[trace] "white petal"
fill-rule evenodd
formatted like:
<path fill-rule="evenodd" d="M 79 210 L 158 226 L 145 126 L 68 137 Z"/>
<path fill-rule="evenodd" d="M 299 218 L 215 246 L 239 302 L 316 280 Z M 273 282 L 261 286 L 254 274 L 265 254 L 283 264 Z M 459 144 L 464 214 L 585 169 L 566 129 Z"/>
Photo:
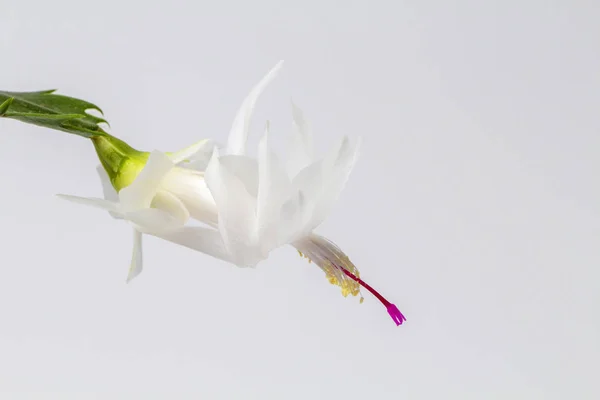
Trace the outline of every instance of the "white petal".
<path fill-rule="evenodd" d="M 243 102 L 235 117 L 230 133 L 228 141 L 228 154 L 244 154 L 249 127 L 251 119 L 256 102 L 266 87 L 275 77 L 280 68 L 282 67 L 283 61 L 281 61 L 274 66 L 268 73 L 259 83 L 254 86 Z"/>
<path fill-rule="evenodd" d="M 231 255 L 234 263 L 240 265 L 252 265 L 256 263 L 256 249 L 254 241 L 254 234 L 256 222 L 255 212 L 256 208 L 256 199 L 248 193 L 242 181 L 232 174 L 222 164 L 216 148 L 205 174 L 205 179 L 218 208 L 219 230 L 227 250 Z"/>
<path fill-rule="evenodd" d="M 231 258 L 225 247 L 219 231 L 210 228 L 196 227 L 190 227 L 188 226 L 168 233 L 164 233 L 156 236 L 169 241 L 209 255 L 216 258 L 231 262 Z"/>
<path fill-rule="evenodd" d="M 179 165 L 188 169 L 203 172 L 205 171 L 210 160 L 210 158 L 212 154 L 212 148 L 211 151 L 205 156 L 199 157 L 187 163 L 183 163 L 179 164 Z"/>
<path fill-rule="evenodd" d="M 120 190 L 119 195 L 120 201 L 122 206 L 125 211 L 132 211 L 140 209 L 148 208 L 160 185 L 163 178 L 174 166 L 173 162 L 163 153 L 154 150 L 150 155 L 146 164 L 134 181 L 128 186 Z"/>
<path fill-rule="evenodd" d="M 296 191 L 294 195 L 284 203 L 281 209 L 280 218 L 279 245 L 281 245 L 294 242 L 301 237 L 306 235 L 304 217 L 307 206 L 306 198 L 302 191 Z"/>
<path fill-rule="evenodd" d="M 104 197 L 107 200 L 115 202 L 119 201 L 118 195 L 112 184 L 108 175 L 106 171 L 102 165 L 98 165 L 96 169 L 102 185 Z"/>
<path fill-rule="evenodd" d="M 295 228 L 281 224 L 282 205 L 291 197 L 291 182 L 281 166 L 276 156 L 271 150 L 268 141 L 268 124 L 266 131 L 259 144 L 258 154 L 259 185 L 257 199 L 257 223 L 256 232 L 257 238 L 261 243 L 262 252 L 267 253 L 272 249 L 279 245 L 281 236 L 285 236 L 287 231 Z"/>
<path fill-rule="evenodd" d="M 103 190 L 104 199 L 114 202 L 119 202 L 118 194 L 114 188 L 111 183 L 108 175 L 102 165 L 97 165 L 97 172 L 100 179 Z M 122 219 L 122 216 L 120 214 L 108 211 L 113 218 L 118 219 Z"/>
<path fill-rule="evenodd" d="M 179 221 L 181 225 L 184 225 L 190 217 L 190 213 L 182 201 L 177 197 L 173 194 L 167 191 L 159 190 L 156 195 L 152 201 L 152 207 L 166 212 Z"/>
<path fill-rule="evenodd" d="M 143 266 L 143 261 L 142 238 L 142 233 L 134 229 L 134 236 L 133 245 L 132 258 L 126 282 L 128 283 L 142 272 Z"/>
<path fill-rule="evenodd" d="M 208 159 L 212 153 L 212 149 L 214 145 L 213 141 L 209 139 L 203 139 L 179 151 L 170 153 L 166 153 L 173 163 L 177 164 L 182 163 L 187 166 L 188 163 L 190 163 L 198 158 L 204 158 Z"/>
<path fill-rule="evenodd" d="M 287 164 L 287 169 L 290 176 L 293 177 L 304 168 L 309 165 L 315 160 L 314 153 L 313 140 L 308 123 L 304 118 L 302 111 L 292 102 L 293 129 Z"/>
<path fill-rule="evenodd" d="M 218 222 L 217 211 L 216 205 L 211 193 L 206 184 L 204 177 L 204 173 L 180 167 L 174 167 L 167 175 L 163 181 L 162 188 L 176 196 L 180 200 L 182 201 L 191 216 L 195 219 L 206 224 L 216 227 Z"/>
<path fill-rule="evenodd" d="M 220 164 L 229 174 L 239 179 L 250 196 L 256 197 L 258 192 L 258 164 L 256 159 L 241 155 L 225 155 L 220 157 Z"/>
<path fill-rule="evenodd" d="M 323 163 L 324 186 L 313 212 L 312 218 L 307 228 L 311 230 L 315 228 L 324 220 L 337 200 L 347 181 L 357 159 L 360 146 L 360 138 L 353 145 L 346 136 L 342 141 L 337 151 L 332 157 L 328 157 Z"/>
<path fill-rule="evenodd" d="M 309 233 L 325 219 L 346 183 L 357 157 L 360 141 L 352 144 L 345 136 L 328 154 L 325 159 L 315 162 L 301 170 L 292 181 L 294 189 L 300 191 L 305 198 L 301 207 L 303 234 Z"/>
<path fill-rule="evenodd" d="M 119 208 L 118 203 L 113 202 L 105 199 L 93 198 L 82 197 L 62 194 L 57 194 L 57 197 L 76 203 L 94 207 L 102 209 L 121 216 Z"/>
<path fill-rule="evenodd" d="M 193 155 L 189 162 L 185 162 L 178 164 L 182 167 L 193 170 L 198 171 L 204 172 L 212 155 L 213 150 L 217 145 L 212 139 L 209 143 Z"/>
<path fill-rule="evenodd" d="M 299 204 L 298 217 L 302 226 L 301 231 L 305 233 L 311 232 L 308 226 L 311 222 L 314 210 L 321 197 L 323 190 L 324 183 L 323 166 L 323 161 L 317 161 L 302 169 L 296 176 L 292 182 L 294 188 L 302 197 L 302 202 Z"/>
<path fill-rule="evenodd" d="M 125 219 L 129 220 L 139 230 L 144 233 L 151 234 L 159 234 L 165 232 L 169 232 L 181 228 L 183 225 L 181 220 L 162 210 L 154 208 L 148 208 L 125 213 Z"/>

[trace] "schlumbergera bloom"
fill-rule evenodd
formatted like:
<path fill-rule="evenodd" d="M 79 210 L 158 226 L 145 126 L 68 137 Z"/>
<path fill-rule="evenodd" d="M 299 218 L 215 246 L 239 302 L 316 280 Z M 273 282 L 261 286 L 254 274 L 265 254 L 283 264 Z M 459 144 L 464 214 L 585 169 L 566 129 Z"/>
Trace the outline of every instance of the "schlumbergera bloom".
<path fill-rule="evenodd" d="M 356 161 L 360 142 L 345 137 L 323 158 L 315 157 L 311 133 L 300 109 L 292 104 L 293 126 L 292 147 L 284 165 L 269 146 L 269 124 L 258 146 L 258 155 L 256 159 L 245 154 L 250 122 L 257 99 L 282 66 L 281 61 L 249 93 L 235 117 L 226 147 L 212 146 L 212 142 L 202 141 L 178 153 L 166 154 L 156 151 L 150 153 L 140 152 L 109 135 L 92 138 L 102 164 L 99 170 L 105 194 L 104 199 L 59 195 L 65 199 L 105 209 L 115 217 L 127 220 L 134 228 L 134 247 L 128 282 L 142 271 L 142 234 L 149 234 L 202 252 L 242 267 L 252 267 L 266 258 L 273 249 L 288 244 L 296 248 L 300 255 L 315 263 L 325 274 L 330 283 L 340 287 L 343 296 L 359 296 L 363 287 L 381 301 L 396 324 L 400 325 L 405 319 L 397 308 L 360 278 L 359 271 L 344 252 L 331 241 L 313 232 L 327 216 L 343 188 Z M 190 218 L 200 222 L 204 226 L 188 226 Z"/>
<path fill-rule="evenodd" d="M 192 163 L 194 158 L 211 149 L 212 142 L 204 140 L 178 152 L 165 154 L 157 151 L 150 153 L 137 151 L 122 141 L 109 135 L 102 135 L 92 139 L 102 165 L 97 168 L 104 192 L 104 198 L 89 198 L 59 194 L 61 198 L 78 203 L 92 206 L 106 210 L 115 218 L 126 220 L 133 226 L 134 238 L 133 254 L 127 279 L 127 283 L 142 272 L 142 234 L 148 234 L 197 250 L 221 259 L 228 259 L 220 235 L 213 229 L 195 226 L 185 226 L 190 217 L 213 226 L 217 226 L 217 210 L 211 195 L 204 181 L 203 172 L 179 166 Z M 201 157 L 195 162 L 203 162 Z"/>

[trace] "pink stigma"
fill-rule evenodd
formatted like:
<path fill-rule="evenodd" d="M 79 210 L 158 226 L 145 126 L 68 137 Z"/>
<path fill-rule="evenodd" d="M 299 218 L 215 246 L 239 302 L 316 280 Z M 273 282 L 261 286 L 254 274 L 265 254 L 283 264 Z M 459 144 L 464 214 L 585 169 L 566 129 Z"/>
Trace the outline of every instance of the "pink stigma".
<path fill-rule="evenodd" d="M 388 314 L 389 314 L 396 324 L 398 326 L 402 324 L 406 319 L 404 316 L 394 304 L 390 303 L 387 307 Z"/>
<path fill-rule="evenodd" d="M 343 271 L 346 275 L 352 279 L 357 282 L 375 296 L 386 308 L 388 313 L 393 320 L 397 326 L 401 325 L 406 319 L 396 306 L 387 300 L 380 294 L 368 284 L 344 268 L 336 265 L 339 269 Z"/>

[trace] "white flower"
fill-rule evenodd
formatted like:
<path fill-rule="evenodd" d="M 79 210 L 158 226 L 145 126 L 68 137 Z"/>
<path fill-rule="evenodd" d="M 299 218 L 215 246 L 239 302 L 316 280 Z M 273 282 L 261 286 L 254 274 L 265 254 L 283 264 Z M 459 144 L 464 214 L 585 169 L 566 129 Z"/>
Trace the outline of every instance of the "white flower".
<path fill-rule="evenodd" d="M 360 285 L 373 293 L 385 306 L 396 323 L 400 325 L 405 318 L 397 308 L 360 279 L 358 270 L 345 254 L 332 242 L 312 232 L 327 216 L 343 189 L 356 160 L 360 143 L 344 136 L 324 158 L 316 158 L 311 132 L 299 108 L 292 104 L 293 124 L 292 149 L 284 165 L 269 146 L 269 124 L 258 146 L 258 155 L 256 159 L 246 155 L 246 144 L 250 122 L 257 99 L 282 66 L 281 61 L 254 87 L 244 101 L 234 120 L 226 149 L 214 148 L 208 166 L 204 161 L 177 166 L 167 155 L 154 151 L 140 169 L 140 161 L 120 161 L 111 179 L 101 173 L 106 199 L 93 199 L 62 195 L 66 199 L 99 207 L 109 211 L 112 215 L 129 221 L 134 227 L 134 251 L 128 281 L 140 273 L 142 268 L 141 235 L 147 233 L 192 248 L 242 267 L 254 266 L 266 258 L 273 249 L 289 243 L 322 269 L 331 283 L 340 286 L 343 295 L 360 295 Z M 206 227 L 190 227 L 185 224 L 190 217 L 204 223 Z M 117 195 L 113 188 L 120 181 L 125 182 Z M 124 165 L 134 165 L 129 172 L 119 170 Z M 103 161 L 104 169 L 111 171 L 110 167 Z"/>
<path fill-rule="evenodd" d="M 204 140 L 178 152 L 169 155 L 156 151 L 150 154 L 137 151 L 119 139 L 107 134 L 92 139 L 102 165 L 98 169 L 104 192 L 104 199 L 59 194 L 60 198 L 106 210 L 115 218 L 128 221 L 134 228 L 134 246 L 127 282 L 139 275 L 143 269 L 142 234 L 149 234 L 205 253 L 227 261 L 233 261 L 217 229 L 218 215 L 216 205 L 206 185 L 203 172 L 209 159 L 207 155 L 212 148 L 212 142 Z M 281 62 L 254 87 L 246 98 L 234 121 L 232 129 L 232 152 L 238 150 L 235 145 L 245 141 L 250 120 L 256 101 L 269 82 L 274 78 L 282 64 Z M 208 227 L 191 227 L 185 225 L 190 217 L 204 223 Z"/>
<path fill-rule="evenodd" d="M 181 152 L 169 157 L 165 154 L 155 151 L 149 155 L 146 163 L 132 183 L 118 192 L 114 189 L 104 168 L 99 167 L 98 171 L 104 191 L 104 199 L 79 197 L 68 195 L 57 195 L 61 198 L 78 203 L 92 206 L 106 210 L 115 218 L 129 221 L 134 228 L 134 242 L 132 260 L 127 279 L 128 283 L 142 271 L 142 234 L 149 234 L 211 255 L 226 260 L 230 260 L 218 232 L 211 228 L 192 226 L 185 226 L 190 217 L 215 226 L 217 219 L 216 209 L 209 190 L 206 186 L 202 172 L 176 166 L 175 162 L 183 161 L 187 156 Z M 209 143 L 205 141 L 187 150 L 202 151 L 202 147 Z"/>
<path fill-rule="evenodd" d="M 340 286 L 344 296 L 359 294 L 361 285 L 371 292 L 382 302 L 398 326 L 406 319 L 396 307 L 360 279 L 358 270 L 345 254 L 332 242 L 311 232 L 326 218 L 344 186 L 357 158 L 360 141 L 351 142 L 346 136 L 322 159 L 316 159 L 311 133 L 300 109 L 293 104 L 293 124 L 292 151 L 287 158 L 287 166 L 283 164 L 269 146 L 269 123 L 258 147 L 258 158 L 254 159 L 245 155 L 248 124 L 256 98 L 251 92 L 252 101 L 245 100 L 239 112 L 230 134 L 225 155 L 220 155 L 216 147 L 205 173 L 205 179 L 215 201 L 218 217 L 218 227 L 232 262 L 240 266 L 251 266 L 268 257 L 270 251 L 284 244 L 291 244 L 305 257 L 315 262 L 325 273 L 330 283 Z M 273 76 L 271 71 L 267 77 Z"/>

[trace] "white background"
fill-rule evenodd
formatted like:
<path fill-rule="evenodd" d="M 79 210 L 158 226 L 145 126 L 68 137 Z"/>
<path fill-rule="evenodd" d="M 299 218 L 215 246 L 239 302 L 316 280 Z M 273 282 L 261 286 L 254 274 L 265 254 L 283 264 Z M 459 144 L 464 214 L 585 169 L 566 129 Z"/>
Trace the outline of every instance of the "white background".
<path fill-rule="evenodd" d="M 599 209 L 600 9 L 596 1 L 308 1 L 76 1 L 0 1 L 0 88 L 8 91 L 53 89 L 100 104 L 112 125 L 112 132 L 140 150 L 174 150 L 207 136 L 224 142 L 237 108 L 249 89 L 280 59 L 287 60 L 281 75 L 259 101 L 250 143 L 254 147 L 267 117 L 272 123 L 272 136 L 283 145 L 291 130 L 290 97 L 304 109 L 322 153 L 342 134 L 365 139 L 361 157 L 333 214 L 317 231 L 338 243 L 360 268 L 364 278 L 399 306 L 409 321 L 396 328 L 378 301 L 365 292 L 365 303 L 343 298 L 317 268 L 300 259 L 292 248 L 279 249 L 256 269 L 243 270 L 154 238 L 145 238 L 145 271 L 129 285 L 125 283 L 131 248 L 130 228 L 100 211 L 63 202 L 54 193 L 100 196 L 93 146 L 81 138 L 8 120 L 0 121 L 1 221 L 0 312 L 0 397 L 4 399 L 38 398 L 75 399 L 597 399 L 600 349 L 600 213 Z"/>

